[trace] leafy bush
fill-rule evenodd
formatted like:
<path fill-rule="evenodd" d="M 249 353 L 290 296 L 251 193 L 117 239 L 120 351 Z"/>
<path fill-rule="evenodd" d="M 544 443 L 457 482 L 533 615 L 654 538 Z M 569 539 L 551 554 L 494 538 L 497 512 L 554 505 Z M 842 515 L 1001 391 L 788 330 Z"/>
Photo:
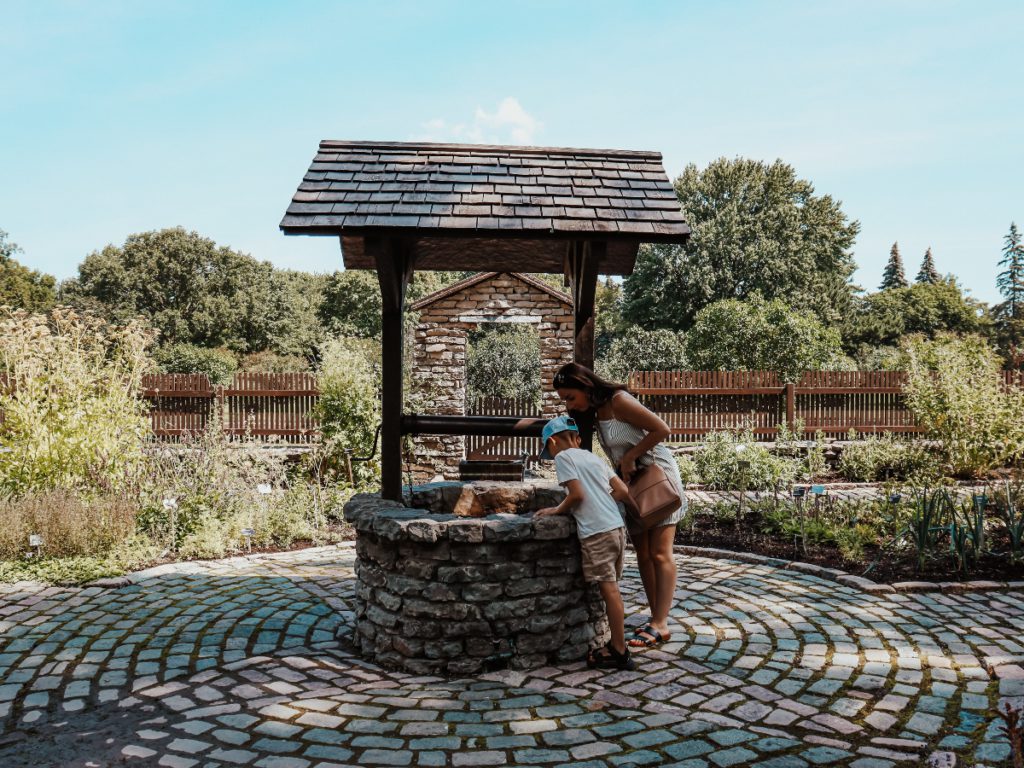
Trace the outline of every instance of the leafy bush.
<path fill-rule="evenodd" d="M 471 403 L 481 396 L 524 399 L 540 405 L 540 343 L 538 333 L 532 326 L 508 323 L 484 324 L 468 334 L 468 347 L 466 361 L 467 397 Z"/>
<path fill-rule="evenodd" d="M 345 449 L 368 454 L 373 444 L 377 426 L 380 422 L 379 375 L 364 343 L 357 339 L 339 338 L 327 342 L 323 347 L 321 365 L 318 373 L 320 396 L 316 411 L 321 424 L 322 437 L 335 448 L 335 462 L 338 467 Z M 379 461 L 356 463 L 353 467 L 357 486 L 372 483 L 379 477 Z"/>
<path fill-rule="evenodd" d="M 906 402 L 930 437 L 941 441 L 943 455 L 950 471 L 957 475 L 981 475 L 994 468 L 1019 464 L 1024 456 L 1024 391 L 1017 389 L 1006 390 L 1003 386 L 998 357 L 982 338 L 975 336 L 961 337 L 945 334 L 931 340 L 915 337 L 904 344 L 909 366 Z"/>
<path fill-rule="evenodd" d="M 757 294 L 744 301 L 729 299 L 716 302 L 699 311 L 686 337 L 686 356 L 696 370 L 775 370 L 788 381 L 794 381 L 805 370 L 829 369 L 843 363 L 839 333 L 835 329 L 826 327 L 812 313 L 792 309 L 780 299 L 767 302 Z"/>
<path fill-rule="evenodd" d="M 0 408 L 6 417 L 0 427 L 0 495 L 20 496 L 29 492 L 60 488 L 109 492 L 137 483 L 142 464 L 142 444 L 149 431 L 145 402 L 139 396 L 142 375 L 149 363 L 145 353 L 152 336 L 135 321 L 121 327 L 106 326 L 102 321 L 61 308 L 47 316 L 16 311 L 0 313 L 0 373 L 6 374 L 7 386 L 0 390 Z"/>
<path fill-rule="evenodd" d="M 688 366 L 685 350 L 684 336 L 680 333 L 666 329 L 649 330 L 636 326 L 630 326 L 621 329 L 616 337 L 610 344 L 607 355 L 600 362 L 599 368 L 603 374 L 615 380 L 625 381 L 631 371 L 652 370 L 685 370 Z"/>
<path fill-rule="evenodd" d="M 308 371 L 310 367 L 308 360 L 300 355 L 282 354 L 269 350 L 264 350 L 243 356 L 239 362 L 240 370 L 247 372 L 263 372 L 282 373 L 301 372 Z"/>
<path fill-rule="evenodd" d="M 756 443 L 750 431 L 740 432 L 714 432 L 708 434 L 695 454 L 693 461 L 700 480 L 711 489 L 732 490 L 744 489 L 751 490 L 761 490 L 772 488 L 777 484 L 788 486 L 796 478 L 799 465 L 796 461 L 772 454 L 767 448 Z M 746 468 L 740 462 L 746 462 Z"/>
<path fill-rule="evenodd" d="M 238 360 L 231 351 L 223 347 L 213 349 L 182 342 L 158 349 L 153 353 L 153 357 L 161 372 L 170 373 L 189 373 L 206 374 L 213 384 L 228 384 L 238 367 Z"/>
<path fill-rule="evenodd" d="M 899 441 L 890 432 L 882 435 L 866 435 L 860 438 L 852 430 L 848 438 L 851 442 L 844 447 L 838 466 L 839 471 L 846 479 L 857 482 L 870 482 L 895 478 L 908 479 L 930 474 L 934 468 L 934 462 L 929 451 L 918 443 Z"/>

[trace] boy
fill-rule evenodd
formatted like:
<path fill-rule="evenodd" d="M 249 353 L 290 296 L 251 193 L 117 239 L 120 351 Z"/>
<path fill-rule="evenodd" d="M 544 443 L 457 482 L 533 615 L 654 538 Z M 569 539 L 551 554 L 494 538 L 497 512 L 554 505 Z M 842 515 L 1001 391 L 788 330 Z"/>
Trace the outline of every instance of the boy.
<path fill-rule="evenodd" d="M 617 582 L 622 574 L 625 543 L 625 528 L 617 501 L 634 506 L 625 483 L 613 473 L 609 466 L 591 453 L 580 448 L 580 437 L 576 423 L 571 417 L 561 416 L 546 422 L 542 432 L 543 449 L 539 458 L 546 460 L 554 459 L 558 482 L 566 488 L 568 496 L 557 506 L 536 511 L 536 517 L 570 513 L 575 518 L 581 547 L 584 579 L 588 582 L 597 582 L 606 606 L 611 638 L 605 647 L 591 651 L 587 658 L 588 666 L 631 670 L 636 668 L 624 639 L 624 608 Z"/>

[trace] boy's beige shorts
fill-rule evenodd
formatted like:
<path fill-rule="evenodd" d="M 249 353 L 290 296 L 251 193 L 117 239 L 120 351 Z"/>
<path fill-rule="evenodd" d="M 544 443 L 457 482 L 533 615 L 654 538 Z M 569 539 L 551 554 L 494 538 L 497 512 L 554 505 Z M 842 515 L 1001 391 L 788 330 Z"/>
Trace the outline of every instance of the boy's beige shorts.
<path fill-rule="evenodd" d="M 582 567 L 585 582 L 600 582 L 617 581 L 621 579 L 623 570 L 625 545 L 625 529 L 622 527 L 597 534 L 580 540 L 582 555 Z"/>

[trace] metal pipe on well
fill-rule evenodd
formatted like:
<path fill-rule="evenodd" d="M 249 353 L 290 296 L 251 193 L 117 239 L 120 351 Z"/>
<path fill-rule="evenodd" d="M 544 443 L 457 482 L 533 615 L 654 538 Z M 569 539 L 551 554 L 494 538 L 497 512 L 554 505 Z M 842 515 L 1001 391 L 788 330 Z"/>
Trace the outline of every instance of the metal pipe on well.
<path fill-rule="evenodd" d="M 430 434 L 436 435 L 528 436 L 540 438 L 546 419 L 529 417 L 474 416 L 404 414 L 401 418 L 401 430 L 403 434 L 418 435 Z"/>

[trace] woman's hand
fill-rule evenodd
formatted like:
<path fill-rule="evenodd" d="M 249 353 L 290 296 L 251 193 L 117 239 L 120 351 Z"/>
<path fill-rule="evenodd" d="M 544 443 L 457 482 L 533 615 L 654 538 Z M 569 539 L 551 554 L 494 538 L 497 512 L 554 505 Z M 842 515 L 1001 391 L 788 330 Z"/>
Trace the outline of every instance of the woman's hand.
<path fill-rule="evenodd" d="M 538 510 L 534 513 L 534 517 L 544 517 L 557 515 L 559 512 L 556 507 L 549 507 Z"/>
<path fill-rule="evenodd" d="M 622 458 L 620 464 L 620 475 L 623 481 L 628 484 L 636 470 L 636 461 L 628 451 Z"/>

